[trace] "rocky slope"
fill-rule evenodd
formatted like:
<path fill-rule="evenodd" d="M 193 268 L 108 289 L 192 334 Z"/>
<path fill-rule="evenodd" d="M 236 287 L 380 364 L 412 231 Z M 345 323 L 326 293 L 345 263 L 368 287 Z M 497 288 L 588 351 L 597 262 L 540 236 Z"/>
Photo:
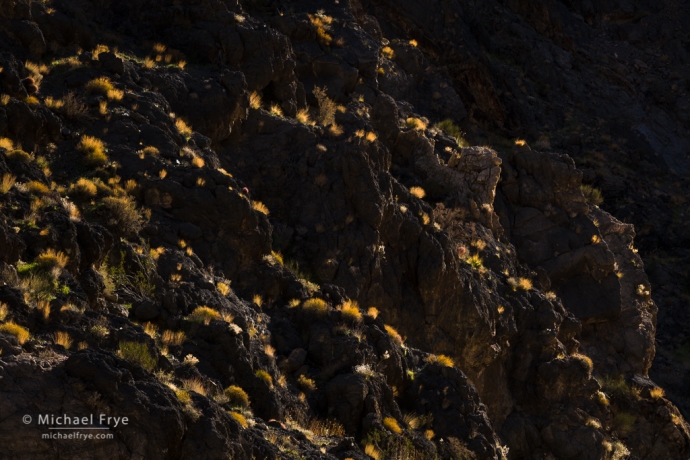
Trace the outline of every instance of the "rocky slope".
<path fill-rule="evenodd" d="M 355 1 L 324 2 L 142 1 L 128 6 L 110 0 L 30 2 L 0 1 L 0 452 L 5 458 L 478 459 L 682 459 L 690 457 L 690 428 L 681 411 L 687 408 L 688 349 L 683 306 L 687 300 L 688 224 L 684 214 L 688 181 L 687 58 L 684 43 L 685 4 L 641 2 L 419 2 Z M 131 423 L 111 428 L 113 439 L 71 442 L 41 438 L 47 428 L 23 422 L 23 415 L 62 414 L 127 416 Z"/>

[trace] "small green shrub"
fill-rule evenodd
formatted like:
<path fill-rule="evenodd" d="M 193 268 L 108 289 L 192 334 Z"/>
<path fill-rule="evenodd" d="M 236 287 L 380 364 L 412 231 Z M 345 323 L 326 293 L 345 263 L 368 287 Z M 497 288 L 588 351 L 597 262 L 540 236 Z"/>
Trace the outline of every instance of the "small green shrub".
<path fill-rule="evenodd" d="M 247 393 L 240 387 L 235 385 L 231 385 L 224 390 L 224 394 L 228 399 L 228 403 L 233 406 L 241 407 L 245 408 L 249 406 L 250 402 Z"/>
<path fill-rule="evenodd" d="M 439 129 L 444 130 L 450 137 L 454 138 L 460 147 L 467 147 L 469 146 L 468 142 L 464 138 L 464 134 L 456 124 L 450 119 L 446 119 L 434 125 Z"/>
<path fill-rule="evenodd" d="M 121 341 L 119 344 L 119 355 L 123 358 L 135 363 L 150 371 L 151 371 L 156 367 L 157 361 L 150 353 L 147 344 L 137 342 Z"/>
<path fill-rule="evenodd" d="M 603 203 L 604 199 L 600 190 L 591 186 L 592 185 L 582 184 L 580 188 L 584 196 L 586 201 L 591 204 L 598 206 Z"/>

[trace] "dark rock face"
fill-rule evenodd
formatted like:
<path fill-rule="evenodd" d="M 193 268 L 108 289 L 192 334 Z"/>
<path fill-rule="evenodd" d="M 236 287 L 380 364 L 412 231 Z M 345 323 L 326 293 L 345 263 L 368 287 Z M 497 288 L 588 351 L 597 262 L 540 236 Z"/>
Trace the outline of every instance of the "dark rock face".
<path fill-rule="evenodd" d="M 667 24 L 671 8 L 636 2 L 427 2 L 349 1 L 341 4 L 147 1 L 130 4 L 63 1 L 0 3 L 0 363 L 0 453 L 6 458 L 440 458 L 682 459 L 690 453 L 690 426 L 657 384 L 667 383 L 674 403 L 686 380 L 666 348 L 655 362 L 656 336 L 683 326 L 669 319 L 681 297 L 671 279 L 684 267 L 680 260 L 659 264 L 650 284 L 641 261 L 660 246 L 687 259 L 687 225 L 681 213 L 688 134 L 684 112 L 686 57 L 679 27 L 690 12 L 683 9 Z M 22 414 L 126 415 L 132 423 L 113 428 L 113 439 L 68 446 L 40 438 L 42 427 L 22 423 Z M 650 294 L 655 281 L 663 287 L 660 308 Z M 604 192 L 601 209 L 592 185 Z"/>

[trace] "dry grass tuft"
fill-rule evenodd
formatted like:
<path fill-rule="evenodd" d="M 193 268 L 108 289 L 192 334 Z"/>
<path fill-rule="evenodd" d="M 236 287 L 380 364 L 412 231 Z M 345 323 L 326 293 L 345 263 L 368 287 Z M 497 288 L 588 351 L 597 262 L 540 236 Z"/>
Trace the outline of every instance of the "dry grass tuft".
<path fill-rule="evenodd" d="M 403 345 L 403 340 L 401 336 L 397 331 L 396 329 L 389 325 L 384 325 L 385 329 L 388 334 L 393 340 L 393 341 L 399 345 Z"/>
<path fill-rule="evenodd" d="M 74 120 L 80 120 L 86 118 L 88 115 L 88 108 L 78 96 L 73 92 L 69 92 L 62 100 L 62 105 L 60 109 L 63 114 L 69 119 Z"/>
<path fill-rule="evenodd" d="M 26 191 L 35 195 L 45 195 L 50 193 L 50 188 L 42 182 L 38 181 L 31 181 L 23 185 Z"/>
<path fill-rule="evenodd" d="M 406 125 L 407 127 L 418 131 L 422 131 L 426 130 L 427 126 L 427 124 L 421 119 L 413 117 L 410 117 L 406 119 Z"/>
<path fill-rule="evenodd" d="M 665 394 L 665 392 L 663 388 L 660 387 L 656 387 L 651 390 L 650 389 L 650 394 L 651 398 L 656 399 L 663 398 Z"/>
<path fill-rule="evenodd" d="M 246 420 L 245 416 L 238 412 L 230 411 L 229 413 L 244 429 L 248 428 L 248 424 Z"/>
<path fill-rule="evenodd" d="M 449 367 L 454 367 L 454 363 L 453 359 L 445 355 L 437 355 L 431 354 L 425 359 L 429 363 L 433 363 L 438 364 L 442 366 Z"/>
<path fill-rule="evenodd" d="M 5 320 L 7 316 L 9 311 L 8 306 L 6 303 L 0 302 L 0 321 L 4 321 Z"/>
<path fill-rule="evenodd" d="M 194 167 L 199 168 L 203 168 L 205 164 L 205 162 L 203 158 L 199 157 L 195 157 L 191 162 Z"/>
<path fill-rule="evenodd" d="M 161 336 L 161 342 L 166 345 L 182 345 L 186 339 L 186 334 L 182 331 L 174 332 L 170 330 L 165 330 Z"/>
<path fill-rule="evenodd" d="M 65 267 L 69 260 L 67 255 L 60 251 L 56 251 L 51 248 L 45 251 L 38 256 L 35 261 L 40 267 L 47 271 L 61 270 Z"/>
<path fill-rule="evenodd" d="M 250 94 L 249 99 L 249 103 L 251 108 L 254 109 L 260 109 L 262 105 L 262 99 L 259 93 L 255 91 Z"/>
<path fill-rule="evenodd" d="M 86 199 L 90 199 L 95 197 L 98 193 L 98 189 L 95 183 L 91 180 L 84 178 L 79 178 L 76 183 L 72 184 L 69 189 L 69 193 L 79 198 Z"/>
<path fill-rule="evenodd" d="M 316 316 L 320 316 L 324 315 L 328 313 L 328 306 L 324 300 L 319 298 L 311 298 L 304 302 L 302 306 L 303 311 Z"/>
<path fill-rule="evenodd" d="M 76 149 L 83 153 L 85 161 L 88 165 L 101 166 L 108 162 L 107 154 L 105 152 L 105 147 L 103 142 L 95 137 L 83 135 Z"/>
<path fill-rule="evenodd" d="M 70 336 L 67 332 L 59 331 L 53 334 L 53 340 L 55 344 L 63 346 L 65 349 L 69 349 L 72 345 L 73 342 Z"/>
<path fill-rule="evenodd" d="M 124 341 L 119 342 L 119 349 L 118 353 L 121 357 L 137 364 L 150 371 L 154 369 L 157 363 L 157 359 L 152 356 L 148 348 L 147 344 L 143 343 Z"/>
<path fill-rule="evenodd" d="M 409 190 L 411 194 L 419 199 L 423 199 L 425 197 L 426 193 L 423 188 L 416 186 L 412 186 Z"/>
<path fill-rule="evenodd" d="M 314 125 L 315 123 L 310 117 L 309 111 L 306 109 L 301 109 L 297 111 L 296 116 L 297 121 L 305 125 Z"/>
<path fill-rule="evenodd" d="M 253 209 L 266 215 L 269 215 L 269 211 L 267 207 L 261 202 L 257 201 L 252 201 L 252 207 Z"/>
<path fill-rule="evenodd" d="M 365 454 L 372 458 L 374 460 L 379 460 L 381 459 L 383 455 L 381 452 L 375 445 L 371 444 L 366 444 L 364 450 Z"/>
<path fill-rule="evenodd" d="M 25 328 L 11 321 L 0 325 L 0 331 L 14 336 L 20 344 L 23 344 L 29 339 L 30 335 L 29 331 Z"/>
<path fill-rule="evenodd" d="M 250 402 L 248 395 L 241 387 L 234 385 L 228 387 L 224 390 L 224 394 L 228 399 L 228 403 L 232 406 L 241 407 L 245 408 L 249 406 Z"/>
<path fill-rule="evenodd" d="M 184 389 L 191 392 L 192 391 L 205 396 L 207 394 L 206 389 L 204 383 L 200 378 L 194 377 L 194 378 L 183 380 L 182 385 Z"/>
<path fill-rule="evenodd" d="M 218 291 L 224 296 L 227 296 L 230 292 L 230 288 L 227 283 L 219 282 L 216 287 L 217 287 Z"/>
<path fill-rule="evenodd" d="M 387 417 L 383 419 L 383 424 L 387 429 L 396 434 L 398 434 L 402 433 L 402 430 L 399 425 L 397 421 L 392 417 Z"/>
<path fill-rule="evenodd" d="M 263 370 L 259 370 L 255 372 L 255 376 L 262 380 L 269 388 L 273 388 L 273 380 L 270 374 L 267 372 Z"/>
<path fill-rule="evenodd" d="M 220 313 L 213 309 L 206 306 L 200 306 L 195 309 L 189 317 L 189 321 L 198 322 L 208 325 L 213 320 L 220 320 L 221 316 Z"/>
<path fill-rule="evenodd" d="M 352 300 L 348 300 L 342 304 L 340 310 L 342 315 L 345 320 L 352 322 L 358 322 L 362 320 L 362 314 L 360 310 L 357 302 Z"/>
<path fill-rule="evenodd" d="M 86 94 L 100 94 L 107 97 L 108 92 L 114 90 L 115 88 L 109 78 L 105 77 L 99 77 L 88 82 L 85 87 Z"/>
<path fill-rule="evenodd" d="M 118 228 L 122 233 L 132 235 L 137 234 L 142 227 L 145 220 L 132 198 L 128 196 L 120 197 L 107 197 L 103 199 L 103 203 L 110 212 L 109 224 Z"/>
<path fill-rule="evenodd" d="M 298 385 L 303 391 L 307 392 L 311 392 L 316 391 L 317 387 L 317 386 L 314 380 L 308 378 L 304 375 L 300 375 L 297 380 Z"/>
<path fill-rule="evenodd" d="M 183 120 L 179 118 L 175 120 L 175 126 L 177 130 L 184 138 L 188 140 L 192 137 L 193 132 L 192 128 Z"/>
<path fill-rule="evenodd" d="M 13 174 L 5 173 L 0 181 L 0 194 L 7 194 L 12 188 L 16 182 L 16 176 L 12 175 Z"/>
<path fill-rule="evenodd" d="M 367 311 L 367 313 L 366 314 L 374 319 L 376 319 L 378 316 L 380 312 L 379 311 L 376 307 L 370 307 Z"/>

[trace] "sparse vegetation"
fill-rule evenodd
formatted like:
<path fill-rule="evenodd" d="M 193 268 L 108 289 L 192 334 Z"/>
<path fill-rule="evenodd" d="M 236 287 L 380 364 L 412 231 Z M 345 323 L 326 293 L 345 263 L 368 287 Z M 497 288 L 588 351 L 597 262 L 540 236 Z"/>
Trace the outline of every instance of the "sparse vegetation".
<path fill-rule="evenodd" d="M 587 202 L 593 205 L 600 206 L 603 202 L 603 196 L 600 190 L 590 185 L 584 184 L 580 186 L 580 188 Z"/>
<path fill-rule="evenodd" d="M 67 349 L 71 348 L 73 342 L 68 332 L 58 331 L 53 336 L 53 341 L 58 345 L 60 345 Z"/>
<path fill-rule="evenodd" d="M 244 429 L 248 428 L 248 423 L 245 417 L 245 416 L 238 412 L 232 411 L 228 412 Z"/>
<path fill-rule="evenodd" d="M 333 125 L 335 122 L 335 115 L 338 105 L 327 96 L 327 87 L 320 87 L 316 86 L 313 91 L 313 93 L 317 100 L 319 110 L 318 112 L 317 121 L 319 125 L 326 126 Z"/>
<path fill-rule="evenodd" d="M 11 174 L 7 173 L 3 175 L 1 180 L 0 178 L 0 194 L 7 194 L 14 186 L 16 182 L 16 176 Z"/>
<path fill-rule="evenodd" d="M 384 325 L 386 331 L 393 341 L 399 345 L 403 345 L 403 340 L 401 336 L 397 331 L 396 329 L 389 325 Z"/>
<path fill-rule="evenodd" d="M 269 211 L 267 207 L 261 202 L 257 201 L 252 201 L 252 207 L 253 209 L 266 215 L 269 215 Z"/>
<path fill-rule="evenodd" d="M 589 376 L 593 369 L 593 361 L 588 356 L 579 353 L 575 353 L 570 356 L 575 362 L 579 363 Z"/>
<path fill-rule="evenodd" d="M 121 341 L 119 344 L 119 349 L 118 353 L 121 357 L 139 365 L 151 372 L 155 367 L 157 363 L 157 359 L 153 357 L 148 348 L 147 344 L 143 343 L 127 341 Z"/>
<path fill-rule="evenodd" d="M 86 164 L 93 166 L 101 166 L 108 162 L 108 157 L 105 151 L 105 147 L 102 141 L 94 137 L 85 135 L 83 135 L 76 149 L 84 154 L 84 160 Z"/>
<path fill-rule="evenodd" d="M 24 344 L 30 337 L 29 330 L 11 321 L 0 325 L 0 331 L 13 336 L 16 338 L 20 345 Z"/>
<path fill-rule="evenodd" d="M 166 345 L 182 345 L 186 339 L 186 334 L 182 331 L 174 332 L 169 330 L 165 330 L 161 336 L 161 342 Z"/>
<path fill-rule="evenodd" d="M 426 362 L 438 364 L 442 366 L 449 367 L 454 367 L 454 361 L 449 357 L 445 355 L 437 355 L 431 354 L 426 358 Z"/>
<path fill-rule="evenodd" d="M 175 126 L 179 134 L 181 134 L 186 140 L 190 139 L 193 133 L 192 129 L 191 128 L 185 121 L 180 118 L 179 118 L 175 120 Z"/>
<path fill-rule="evenodd" d="M 412 195 L 419 199 L 423 199 L 425 197 L 426 193 L 423 188 L 416 186 L 412 186 L 409 190 Z"/>
<path fill-rule="evenodd" d="M 383 419 L 383 425 L 392 432 L 396 434 L 398 434 L 402 433 L 402 430 L 399 425 L 397 421 L 392 417 L 387 417 Z"/>
<path fill-rule="evenodd" d="M 122 196 L 118 197 L 107 197 L 103 199 L 103 203 L 108 210 L 110 215 L 108 223 L 122 233 L 126 235 L 135 235 L 140 231 L 145 221 L 143 213 L 137 208 L 133 199 L 128 196 Z"/>
<path fill-rule="evenodd" d="M 224 390 L 224 394 L 228 399 L 228 403 L 232 406 L 240 407 L 244 408 L 248 407 L 250 403 L 249 398 L 246 392 L 240 387 L 235 385 L 231 385 Z"/>
<path fill-rule="evenodd" d="M 348 300 L 342 304 L 340 310 L 343 317 L 346 321 L 353 322 L 358 322 L 362 320 L 362 314 L 356 301 Z"/>
<path fill-rule="evenodd" d="M 319 298 L 311 298 L 304 302 L 302 306 L 303 311 L 312 315 L 318 316 L 322 316 L 328 313 L 328 306 L 324 300 Z"/>
<path fill-rule="evenodd" d="M 456 140 L 458 146 L 463 147 L 467 147 L 469 146 L 468 142 L 464 138 L 464 134 L 456 124 L 450 119 L 446 119 L 434 125 L 435 127 L 444 131 L 450 136 Z"/>
<path fill-rule="evenodd" d="M 206 306 L 200 306 L 195 309 L 188 317 L 190 321 L 201 323 L 208 325 L 213 320 L 220 320 L 221 316 L 220 313 L 213 309 Z"/>
<path fill-rule="evenodd" d="M 297 380 L 297 382 L 299 386 L 303 391 L 308 392 L 312 392 L 316 390 L 317 388 L 315 381 L 312 379 L 310 379 L 304 375 L 300 375 Z"/>
<path fill-rule="evenodd" d="M 258 370 L 255 372 L 255 376 L 262 380 L 269 388 L 273 388 L 273 380 L 270 374 L 267 372 L 263 370 Z"/>

